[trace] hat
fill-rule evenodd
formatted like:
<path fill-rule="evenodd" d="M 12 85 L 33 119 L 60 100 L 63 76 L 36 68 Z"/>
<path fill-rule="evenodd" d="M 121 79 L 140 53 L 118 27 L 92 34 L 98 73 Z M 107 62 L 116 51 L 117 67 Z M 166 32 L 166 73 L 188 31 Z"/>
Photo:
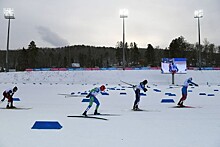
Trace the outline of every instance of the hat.
<path fill-rule="evenodd" d="M 16 92 L 18 89 L 16 86 L 13 88 L 13 92 Z"/>
<path fill-rule="evenodd" d="M 104 91 L 106 88 L 103 84 L 100 88 L 101 91 Z"/>
<path fill-rule="evenodd" d="M 142 83 L 145 85 L 148 83 L 147 79 L 146 81 L 145 79 Z"/>

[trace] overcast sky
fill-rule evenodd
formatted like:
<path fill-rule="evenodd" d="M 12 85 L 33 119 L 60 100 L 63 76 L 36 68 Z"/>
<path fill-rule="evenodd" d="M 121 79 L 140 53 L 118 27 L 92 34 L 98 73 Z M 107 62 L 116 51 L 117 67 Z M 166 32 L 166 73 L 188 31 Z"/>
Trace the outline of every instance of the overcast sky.
<path fill-rule="evenodd" d="M 119 10 L 123 8 L 128 9 L 129 13 L 128 18 L 125 19 L 125 39 L 127 43 L 136 42 L 138 46 L 145 48 L 149 44 L 163 48 L 168 47 L 171 41 L 177 37 L 182 36 L 190 43 L 194 43 L 198 42 L 198 28 L 197 19 L 194 18 L 194 10 L 203 9 L 204 15 L 200 22 L 201 22 L 201 44 L 206 37 L 210 43 L 214 43 L 216 46 L 220 45 L 220 0 L 0 0 L 0 49 L 5 51 L 6 47 L 7 29 L 8 22 L 4 17 L 3 8 L 14 8 L 15 19 L 11 21 L 10 40 L 10 49 L 27 48 L 32 39 L 38 47 L 60 47 L 70 45 L 87 45 L 98 46 L 115 47 L 117 42 L 122 40 L 122 20 L 119 16 Z"/>

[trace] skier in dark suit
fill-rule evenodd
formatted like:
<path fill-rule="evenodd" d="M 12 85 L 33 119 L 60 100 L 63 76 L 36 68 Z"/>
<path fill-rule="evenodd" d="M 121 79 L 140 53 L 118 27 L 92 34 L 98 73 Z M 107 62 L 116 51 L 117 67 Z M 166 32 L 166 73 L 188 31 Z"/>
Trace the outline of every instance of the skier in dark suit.
<path fill-rule="evenodd" d="M 142 89 L 145 93 L 147 90 L 145 86 L 148 82 L 147 80 L 143 80 L 145 81 L 141 82 L 136 86 L 134 86 L 135 94 L 135 99 L 133 107 L 133 110 L 136 111 L 140 110 L 138 106 L 140 101 L 140 92 Z"/>
<path fill-rule="evenodd" d="M 13 97 L 12 97 L 14 94 L 18 89 L 16 86 L 12 89 L 8 89 L 3 92 L 3 96 L 4 96 L 2 100 L 1 99 L 2 103 L 5 99 L 6 97 L 8 99 L 8 103 L 6 107 L 7 108 L 17 108 L 13 106 Z"/>

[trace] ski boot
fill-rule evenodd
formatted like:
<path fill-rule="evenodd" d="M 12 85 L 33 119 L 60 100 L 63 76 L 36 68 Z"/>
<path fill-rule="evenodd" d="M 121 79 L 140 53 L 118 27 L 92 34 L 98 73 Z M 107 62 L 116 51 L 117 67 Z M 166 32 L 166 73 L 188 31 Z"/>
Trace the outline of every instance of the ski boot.
<path fill-rule="evenodd" d="M 137 107 L 135 111 L 143 111 L 143 110 Z"/>
<path fill-rule="evenodd" d="M 141 108 L 140 110 L 137 104 L 133 106 L 133 110 L 136 111 L 141 111 Z"/>
<path fill-rule="evenodd" d="M 10 109 L 12 109 L 16 108 L 16 107 L 12 105 L 11 107 L 10 105 Z"/>
<path fill-rule="evenodd" d="M 99 115 L 101 114 L 96 111 L 98 110 L 95 110 L 94 113 L 94 115 Z"/>
<path fill-rule="evenodd" d="M 87 116 L 87 111 L 83 111 L 85 112 L 81 115 Z"/>
<path fill-rule="evenodd" d="M 10 109 L 9 104 L 8 106 L 7 104 L 6 109 Z"/>
<path fill-rule="evenodd" d="M 137 107 L 137 105 L 134 105 L 132 110 L 135 111 L 136 111 Z"/>
<path fill-rule="evenodd" d="M 138 107 L 138 105 L 136 105 L 133 107 L 133 111 L 144 111 Z"/>
<path fill-rule="evenodd" d="M 179 101 L 177 105 L 180 107 L 184 107 L 183 102 L 184 101 Z"/>
<path fill-rule="evenodd" d="M 135 111 L 141 111 L 143 110 L 139 108 L 137 104 Z"/>

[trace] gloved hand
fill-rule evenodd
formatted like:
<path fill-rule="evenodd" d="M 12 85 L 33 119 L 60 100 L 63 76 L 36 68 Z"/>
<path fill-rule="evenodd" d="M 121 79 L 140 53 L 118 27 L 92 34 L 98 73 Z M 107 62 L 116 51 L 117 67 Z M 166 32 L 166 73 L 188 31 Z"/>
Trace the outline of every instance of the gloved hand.
<path fill-rule="evenodd" d="M 144 88 L 144 92 L 148 91 L 146 90 L 148 89 Z"/>
<path fill-rule="evenodd" d="M 198 87 L 200 85 L 196 84 L 194 85 Z"/>
<path fill-rule="evenodd" d="M 88 98 L 90 97 L 90 93 L 85 97 Z"/>
<path fill-rule="evenodd" d="M 4 98 L 0 101 L 2 102 L 6 99 Z"/>

